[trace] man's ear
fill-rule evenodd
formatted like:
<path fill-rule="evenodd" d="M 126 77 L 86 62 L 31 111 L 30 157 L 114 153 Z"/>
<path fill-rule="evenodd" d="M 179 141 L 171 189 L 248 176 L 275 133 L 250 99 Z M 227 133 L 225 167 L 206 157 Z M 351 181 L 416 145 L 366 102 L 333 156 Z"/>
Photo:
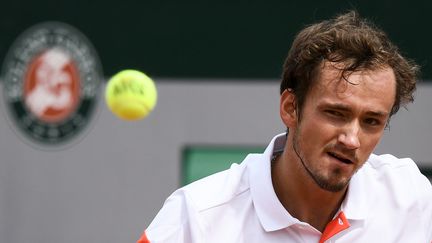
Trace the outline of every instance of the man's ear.
<path fill-rule="evenodd" d="M 297 119 L 296 98 L 294 92 L 290 89 L 285 89 L 281 95 L 280 100 L 280 115 L 282 120 L 286 126 L 288 128 L 292 128 L 296 126 L 297 124 Z"/>

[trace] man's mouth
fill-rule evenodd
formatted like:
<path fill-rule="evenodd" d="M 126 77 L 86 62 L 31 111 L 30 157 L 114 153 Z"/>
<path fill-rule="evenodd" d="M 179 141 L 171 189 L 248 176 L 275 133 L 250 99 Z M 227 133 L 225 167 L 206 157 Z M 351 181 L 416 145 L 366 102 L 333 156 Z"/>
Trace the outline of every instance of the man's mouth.
<path fill-rule="evenodd" d="M 327 152 L 328 155 L 342 162 L 343 163 L 347 164 L 351 164 L 354 162 L 346 156 L 332 152 Z"/>

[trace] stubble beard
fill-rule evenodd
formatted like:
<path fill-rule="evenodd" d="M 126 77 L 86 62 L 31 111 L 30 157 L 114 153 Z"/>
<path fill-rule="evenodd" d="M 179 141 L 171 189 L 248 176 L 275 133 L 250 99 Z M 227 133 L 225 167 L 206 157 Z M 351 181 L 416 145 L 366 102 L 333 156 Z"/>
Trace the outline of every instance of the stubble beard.
<path fill-rule="evenodd" d="M 295 131 L 292 146 L 294 151 L 301 162 L 302 166 L 306 170 L 308 174 L 319 187 L 324 190 L 331 192 L 339 192 L 345 189 L 351 179 L 341 180 L 336 177 L 341 176 L 341 170 L 336 168 L 332 170 L 328 176 L 325 175 L 323 171 L 318 168 L 310 168 L 311 163 L 306 163 L 301 149 L 299 144 L 299 140 L 297 131 Z"/>

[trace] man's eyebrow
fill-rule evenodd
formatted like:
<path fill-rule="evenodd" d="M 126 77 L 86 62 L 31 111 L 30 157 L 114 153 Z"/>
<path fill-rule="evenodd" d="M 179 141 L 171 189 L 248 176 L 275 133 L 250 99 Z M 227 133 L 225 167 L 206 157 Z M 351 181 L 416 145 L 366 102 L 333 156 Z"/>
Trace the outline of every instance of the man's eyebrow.
<path fill-rule="evenodd" d="M 351 108 L 348 106 L 343 104 L 337 103 L 325 103 L 320 105 L 323 108 L 329 108 L 337 110 L 351 112 Z"/>
<path fill-rule="evenodd" d="M 347 105 L 339 103 L 325 103 L 321 105 L 319 105 L 323 108 L 328 108 L 337 110 L 342 111 L 348 112 L 352 112 L 352 109 Z M 367 115 L 378 117 L 386 117 L 390 114 L 388 112 L 377 110 L 371 110 L 366 112 Z"/>
<path fill-rule="evenodd" d="M 368 115 L 379 117 L 386 117 L 390 114 L 388 112 L 378 111 L 369 111 L 365 113 Z"/>

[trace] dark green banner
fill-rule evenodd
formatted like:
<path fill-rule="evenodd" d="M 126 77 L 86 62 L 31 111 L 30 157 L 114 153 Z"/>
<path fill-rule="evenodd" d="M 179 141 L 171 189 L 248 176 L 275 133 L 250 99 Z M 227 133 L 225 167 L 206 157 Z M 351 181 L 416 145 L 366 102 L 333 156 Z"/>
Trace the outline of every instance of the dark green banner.
<path fill-rule="evenodd" d="M 131 68 L 139 69 L 154 77 L 179 78 L 239 78 L 245 80 L 265 78 L 278 79 L 281 71 L 281 66 L 295 34 L 306 25 L 332 16 L 348 9 L 357 9 L 362 15 L 371 19 L 385 30 L 406 55 L 414 59 L 423 67 L 422 79 L 432 79 L 432 33 L 430 28 L 432 7 L 432 2 L 415 0 L 409 1 L 280 1 L 273 0 L 263 1 L 169 1 L 87 0 L 65 1 L 44 0 L 36 1 L 25 0 L 4 2 L 0 19 L 0 56 L 2 60 L 14 39 L 27 28 L 37 23 L 47 21 L 59 21 L 67 23 L 77 28 L 85 34 L 95 46 L 102 60 L 105 76 L 110 76 L 122 69 Z"/>

